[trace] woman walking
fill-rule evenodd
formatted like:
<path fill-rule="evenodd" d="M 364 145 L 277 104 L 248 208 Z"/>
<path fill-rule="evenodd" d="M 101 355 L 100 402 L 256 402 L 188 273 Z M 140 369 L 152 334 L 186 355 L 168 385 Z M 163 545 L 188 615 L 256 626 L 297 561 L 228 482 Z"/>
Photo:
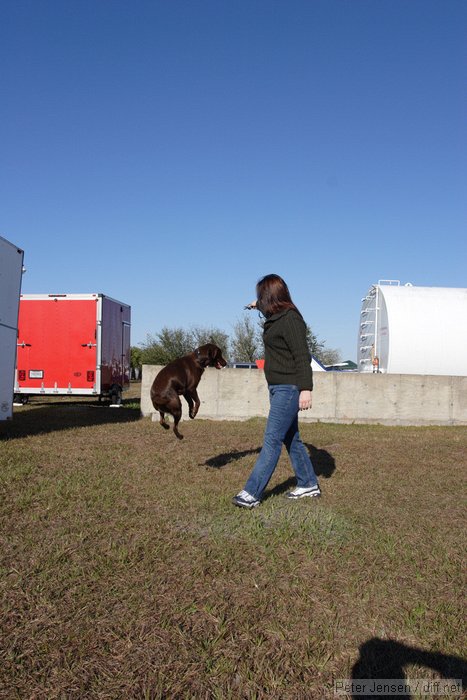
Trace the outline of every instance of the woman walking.
<path fill-rule="evenodd" d="M 306 325 L 299 311 L 293 302 L 285 282 L 279 275 L 271 274 L 260 279 L 256 287 L 257 300 L 248 307 L 257 308 L 265 318 L 263 337 L 265 350 L 265 361 L 264 370 L 269 390 L 270 408 L 261 451 L 244 489 L 233 498 L 233 503 L 237 506 L 251 509 L 259 505 L 264 491 L 277 465 L 284 443 L 297 479 L 297 487 L 287 494 L 287 498 L 317 497 L 321 495 L 316 475 L 307 450 L 300 439 L 298 424 L 298 411 L 311 408 L 312 402 L 311 394 L 313 387 L 311 360 L 306 338 Z"/>

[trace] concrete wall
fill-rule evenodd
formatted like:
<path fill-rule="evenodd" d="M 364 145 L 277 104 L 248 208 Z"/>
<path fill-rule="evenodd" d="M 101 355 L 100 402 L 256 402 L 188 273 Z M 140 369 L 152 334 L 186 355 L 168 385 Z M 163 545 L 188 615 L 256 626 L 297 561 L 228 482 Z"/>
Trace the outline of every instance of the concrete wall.
<path fill-rule="evenodd" d="M 314 376 L 313 409 L 300 413 L 300 420 L 312 422 L 318 421 L 340 423 L 379 423 L 389 425 L 467 425 L 467 377 L 376 374 L 337 372 L 316 372 Z M 256 416 L 267 416 L 269 407 L 267 387 L 263 371 L 256 369 L 240 369 L 226 368 L 221 371 L 209 367 L 205 372 L 198 388 L 201 404 L 198 417 L 217 420 L 243 420 Z M 141 395 L 141 411 L 145 417 L 155 412 L 150 399 L 150 387 L 161 366 L 143 365 Z M 186 401 L 182 398 L 183 418 L 188 418 Z"/>

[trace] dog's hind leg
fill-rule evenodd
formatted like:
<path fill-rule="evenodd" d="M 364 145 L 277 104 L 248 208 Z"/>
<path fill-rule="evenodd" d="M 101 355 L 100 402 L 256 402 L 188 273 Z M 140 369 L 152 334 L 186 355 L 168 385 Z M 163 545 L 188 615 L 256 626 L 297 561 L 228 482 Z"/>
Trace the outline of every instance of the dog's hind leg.
<path fill-rule="evenodd" d="M 163 411 L 159 411 L 160 416 L 160 420 L 159 421 L 161 426 L 165 429 L 169 429 L 170 427 L 170 425 L 166 422 L 165 417 L 165 415 Z"/>
<path fill-rule="evenodd" d="M 178 425 L 181 418 L 182 412 L 180 407 L 180 410 L 173 413 L 174 424 L 173 427 L 173 431 L 177 438 L 181 440 L 184 436 L 178 431 Z"/>
<path fill-rule="evenodd" d="M 177 438 L 181 440 L 183 436 L 178 430 L 178 425 L 181 419 L 182 415 L 182 406 L 180 398 L 176 393 L 171 398 L 169 402 L 167 402 L 165 408 L 165 412 L 169 413 L 173 418 L 174 423 L 173 426 L 173 431 Z"/>

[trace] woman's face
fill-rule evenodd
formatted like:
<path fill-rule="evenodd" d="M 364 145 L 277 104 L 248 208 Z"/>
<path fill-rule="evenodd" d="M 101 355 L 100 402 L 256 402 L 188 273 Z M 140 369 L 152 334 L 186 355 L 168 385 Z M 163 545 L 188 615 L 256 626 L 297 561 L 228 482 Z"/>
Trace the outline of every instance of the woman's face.
<path fill-rule="evenodd" d="M 263 313 L 262 304 L 262 300 L 261 289 L 259 285 L 257 285 L 256 290 L 256 308 L 262 313 Z"/>

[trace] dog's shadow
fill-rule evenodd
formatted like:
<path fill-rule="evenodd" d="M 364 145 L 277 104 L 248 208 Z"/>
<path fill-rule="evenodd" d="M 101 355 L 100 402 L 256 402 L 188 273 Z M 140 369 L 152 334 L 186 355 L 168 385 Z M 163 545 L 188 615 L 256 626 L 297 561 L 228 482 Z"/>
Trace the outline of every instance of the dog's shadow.
<path fill-rule="evenodd" d="M 318 477 L 330 478 L 336 469 L 335 459 L 329 452 L 323 449 L 318 449 L 313 445 L 308 443 L 304 443 L 310 456 L 315 472 Z M 204 466 L 217 469 L 220 469 L 247 456 L 260 453 L 262 447 L 258 447 L 247 450 L 226 452 L 210 458 L 204 462 Z M 295 483 L 295 479 L 291 479 L 277 487 L 284 491 Z M 274 490 L 269 493 L 273 495 Z"/>

